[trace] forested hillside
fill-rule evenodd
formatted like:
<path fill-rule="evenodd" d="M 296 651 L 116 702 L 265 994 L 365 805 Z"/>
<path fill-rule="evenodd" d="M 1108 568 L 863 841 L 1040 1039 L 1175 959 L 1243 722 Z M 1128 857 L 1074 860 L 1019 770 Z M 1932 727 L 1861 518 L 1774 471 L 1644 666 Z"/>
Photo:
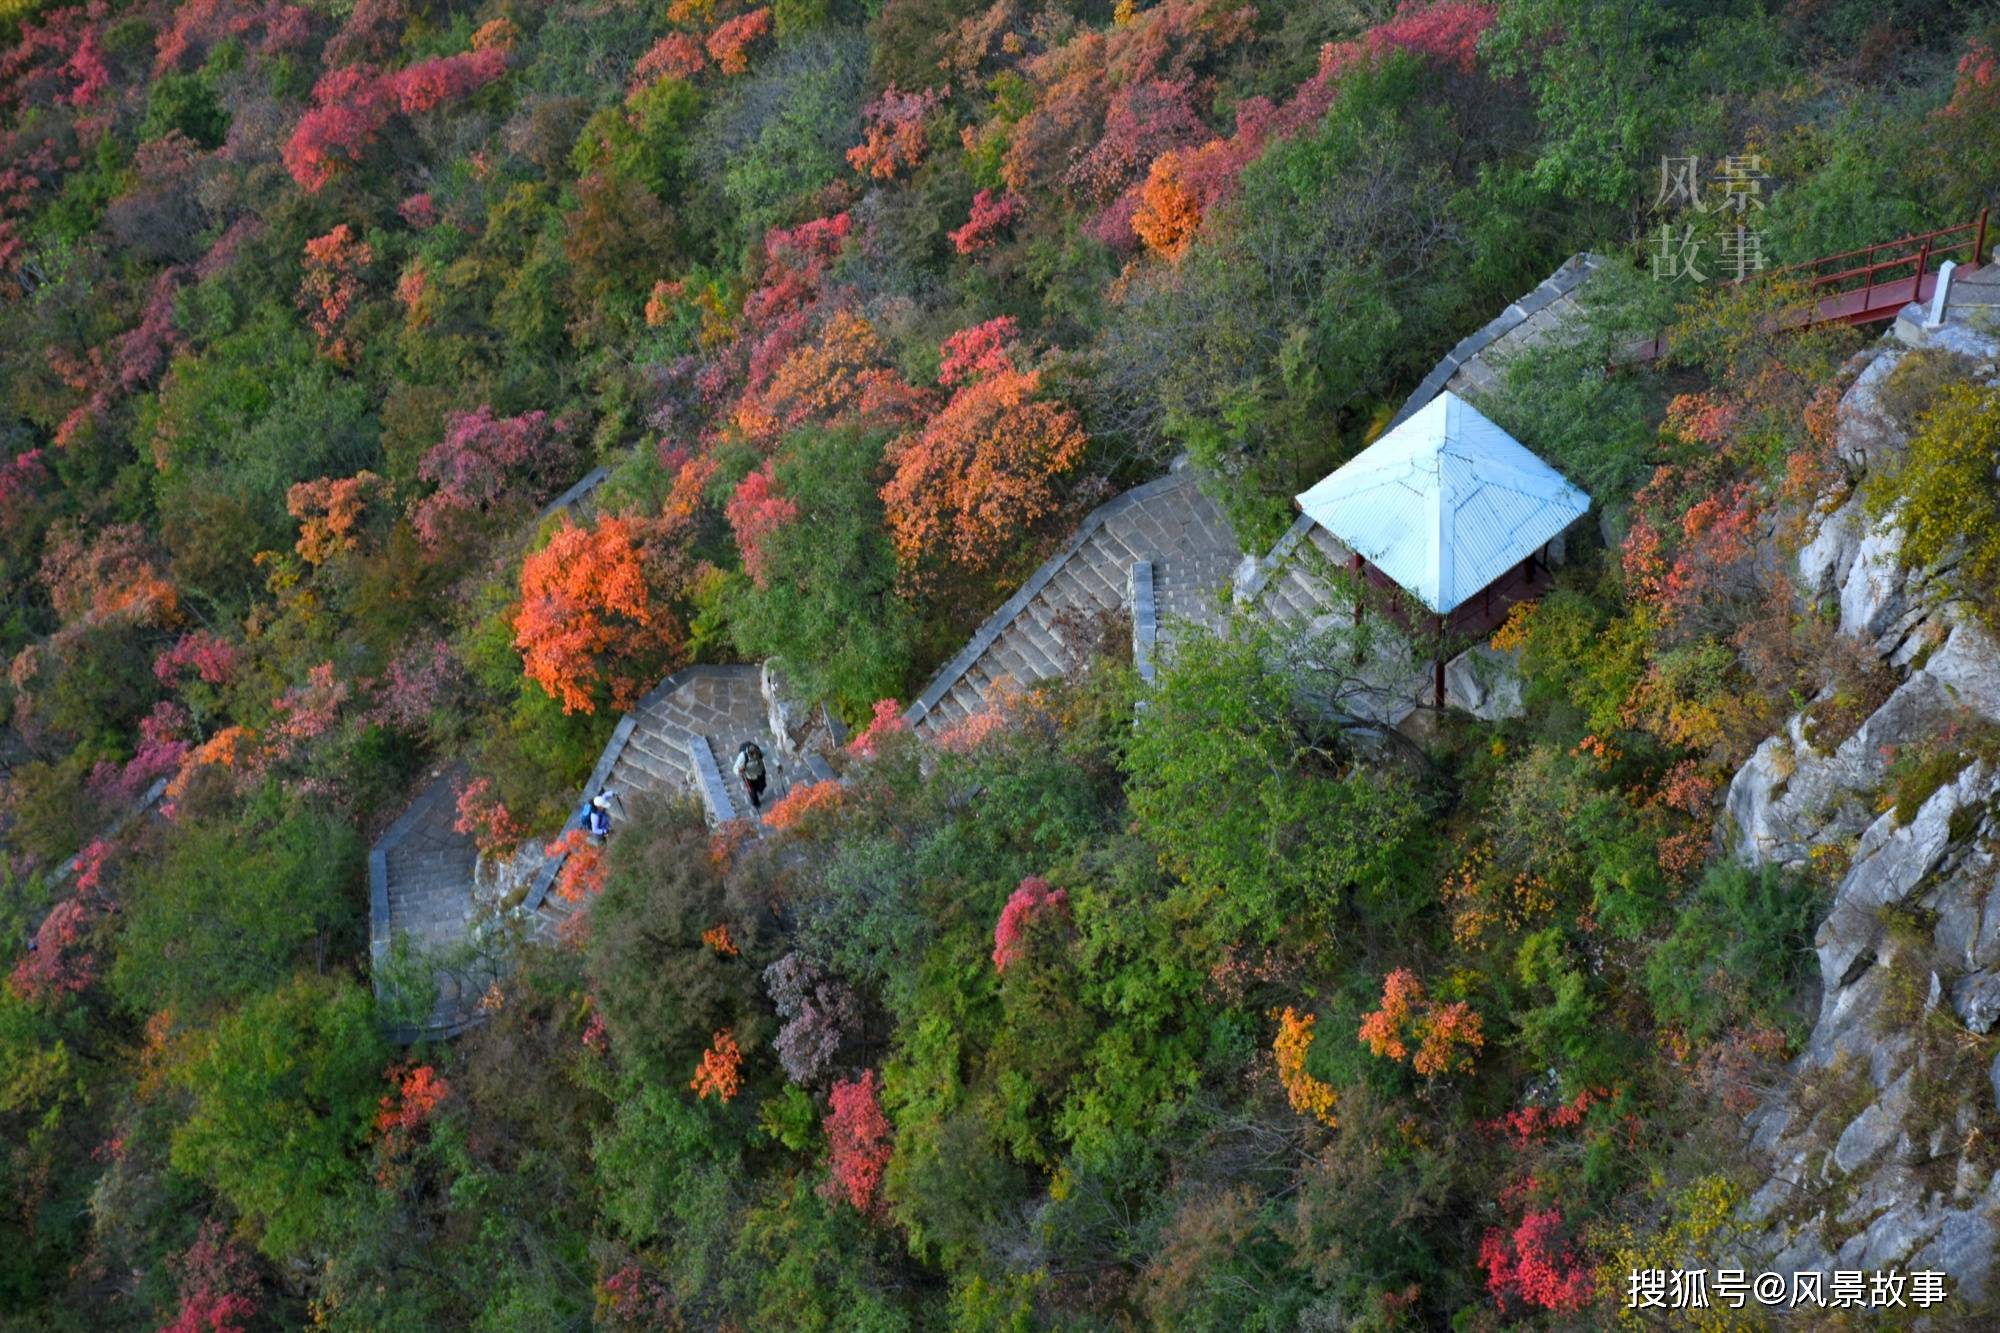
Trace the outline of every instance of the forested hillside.
<path fill-rule="evenodd" d="M 1858 734 L 1873 755 L 1848 794 L 1892 830 L 2000 750 L 1997 720 L 1971 706 L 1889 738 L 1863 727 L 1953 631 L 2000 623 L 2000 409 L 1983 345 L 1911 352 L 1867 389 L 1894 442 L 1862 455 L 1841 434 L 1874 330 L 1793 326 L 1801 290 L 1758 272 L 1977 218 L 2000 183 L 2000 31 L 1985 6 L 1909 0 L 772 0 L 425 3 L 421 0 L 0 0 L 0 1122 L 0 1328 L 1598 1328 L 1623 1318 L 1629 1270 L 1755 1260 L 1757 1236 L 1815 1218 L 1830 1252 L 1880 1214 L 1817 1140 L 1797 1149 L 1815 1181 L 1774 1205 L 1745 1118 L 1777 1093 L 1845 1125 L 1868 1099 L 1802 1054 L 1821 1004 L 1814 932 L 1877 844 L 1813 807 L 1793 855 L 1744 857 L 1722 794 L 1755 753 L 1769 797 Z M 1373 441 L 1439 358 L 1580 250 L 1604 256 L 1570 332 L 1512 359 L 1478 406 L 1595 499 L 1553 587 L 1492 637 L 1519 664 L 1524 710 L 1497 723 L 1437 709 L 1387 738 L 1337 707 L 1354 627 L 1183 629 L 1149 683 L 1120 624 L 1070 625 L 1066 674 L 993 691 L 987 710 L 928 738 L 900 720 L 906 702 L 1097 505 L 1184 462 L 1254 556 L 1292 523 L 1292 498 Z M 693 802 L 634 800 L 603 847 L 567 837 L 559 931 L 499 911 L 481 930 L 506 963 L 464 1036 L 397 1045 L 411 984 L 370 957 L 368 849 L 448 765 L 467 775 L 453 816 L 494 866 L 555 840 L 621 715 L 679 667 L 765 661 L 852 732 L 827 779 L 714 829 Z M 1883 1029 L 1923 1033 L 1922 1139 L 1968 1198 L 1994 1188 L 1993 1020 L 1938 1001 L 1956 971 L 1898 977 Z M 1875 554 L 1932 618 L 1850 625 L 1839 583 L 1799 576 L 1830 514 L 1902 526 Z M 1990 1245 L 1932 1317 L 1985 1327 Z M 1945 831 L 1961 850 L 1993 835 L 1970 802 Z M 1938 925 L 1915 901 L 1881 909 L 1907 937 Z"/>

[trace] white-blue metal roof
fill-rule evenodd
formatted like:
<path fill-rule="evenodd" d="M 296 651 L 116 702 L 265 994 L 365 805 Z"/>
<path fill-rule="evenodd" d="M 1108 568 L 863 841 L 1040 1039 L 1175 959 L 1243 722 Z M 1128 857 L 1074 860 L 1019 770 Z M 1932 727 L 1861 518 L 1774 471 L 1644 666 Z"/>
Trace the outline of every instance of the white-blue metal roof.
<path fill-rule="evenodd" d="M 1556 536 L 1589 507 L 1590 497 L 1448 389 L 1340 468 L 1295 498 L 1305 513 L 1437 613 L 1448 614 Z"/>

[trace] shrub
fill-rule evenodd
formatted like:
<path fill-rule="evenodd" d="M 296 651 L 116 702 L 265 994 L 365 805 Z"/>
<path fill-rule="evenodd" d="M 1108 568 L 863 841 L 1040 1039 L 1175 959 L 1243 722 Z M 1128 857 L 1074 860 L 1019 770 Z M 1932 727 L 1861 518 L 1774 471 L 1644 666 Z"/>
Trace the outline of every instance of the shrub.
<path fill-rule="evenodd" d="M 1958 383 L 1942 390 L 1898 462 L 1870 479 L 1867 490 L 1869 512 L 1882 517 L 1892 513 L 1903 535 L 1897 558 L 1905 570 L 1926 570 L 1951 562 L 1947 576 L 1990 623 L 2000 623 L 2000 493 L 1992 460 L 2000 454 L 2000 388 Z"/>
<path fill-rule="evenodd" d="M 1799 986 L 1818 966 L 1811 946 L 1823 903 L 1809 886 L 1771 866 L 1755 870 L 1727 860 L 1711 867 L 1676 917 L 1673 930 L 1655 946 L 1644 967 L 1644 981 L 1658 1022 L 1705 1042 L 1729 1025 L 1753 1022 L 1796 1029 L 1803 1019 L 1791 1006 Z"/>
<path fill-rule="evenodd" d="M 693 810 L 633 796 L 631 812 L 606 846 L 604 886 L 592 905 L 587 970 L 615 1047 L 627 1058 L 658 1077 L 686 1080 L 685 1070 L 695 1065 L 716 1034 L 728 1028 L 739 1051 L 756 1050 L 770 1039 L 774 1027 L 758 979 L 776 951 L 777 939 L 766 899 L 740 869 L 726 876 L 710 855 L 708 830 Z M 726 922 L 739 954 L 723 956 L 702 939 L 719 922 Z"/>

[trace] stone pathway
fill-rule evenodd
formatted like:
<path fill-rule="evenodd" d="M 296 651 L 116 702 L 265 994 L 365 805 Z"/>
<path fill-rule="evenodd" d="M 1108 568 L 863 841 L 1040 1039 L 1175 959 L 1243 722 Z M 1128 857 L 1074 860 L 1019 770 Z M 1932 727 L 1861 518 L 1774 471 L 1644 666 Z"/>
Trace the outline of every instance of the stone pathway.
<path fill-rule="evenodd" d="M 492 967 L 464 957 L 480 907 L 476 886 L 477 851 L 471 838 L 455 830 L 458 791 L 468 776 L 462 766 L 455 766 L 435 778 L 372 848 L 368 859 L 371 900 L 371 957 L 378 982 L 400 936 L 414 953 L 439 964 L 436 1000 L 426 1021 L 393 1034 L 400 1040 L 453 1035 L 475 1021 L 476 1005 L 493 978 Z"/>
<path fill-rule="evenodd" d="M 1065 618 L 1126 610 L 1132 566 L 1150 563 L 1153 595 L 1167 647 L 1176 618 L 1219 628 L 1223 624 L 1226 590 L 1242 554 L 1220 509 L 1200 489 L 1190 468 L 1129 490 L 1086 516 L 1062 551 L 1047 562 L 989 618 L 906 711 L 905 720 L 922 734 L 932 734 L 986 708 L 987 691 L 1003 677 L 1021 686 L 1065 673 L 1072 661 L 1065 634 L 1085 627 L 1064 625 Z"/>

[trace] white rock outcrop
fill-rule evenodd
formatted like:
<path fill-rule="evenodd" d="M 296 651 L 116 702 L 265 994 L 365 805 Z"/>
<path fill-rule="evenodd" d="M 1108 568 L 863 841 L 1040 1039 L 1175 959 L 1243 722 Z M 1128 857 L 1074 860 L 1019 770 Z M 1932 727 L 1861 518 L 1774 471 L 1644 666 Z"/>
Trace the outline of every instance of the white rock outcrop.
<path fill-rule="evenodd" d="M 1902 678 L 1860 727 L 1826 751 L 1815 748 L 1805 712 L 1762 743 L 1731 781 L 1724 807 L 1733 854 L 1749 864 L 1846 863 L 1816 937 L 1821 989 L 1817 1020 L 1787 1082 L 1749 1117 L 1754 1145 L 1768 1155 L 1771 1175 L 1750 1206 L 1765 1230 L 1754 1262 L 1775 1269 L 1936 1268 L 1948 1274 L 1961 1301 L 2000 1299 L 2000 1179 L 1987 1146 L 2000 1132 L 2000 1063 L 1986 1037 L 2000 1022 L 2000 874 L 2000 768 L 1971 755 L 1901 818 L 1887 799 L 1895 755 L 1969 723 L 2000 723 L 2000 647 L 1964 608 L 1898 568 L 1896 528 L 1869 520 L 1857 497 L 1827 515 L 1798 556 L 1798 582 L 1807 597 L 1838 605 L 1840 632 L 1863 641 Z M 1875 391 L 1906 351 L 1880 348 L 1844 400 L 1838 447 L 1850 461 L 1864 468 L 1901 443 L 1881 411 Z"/>

